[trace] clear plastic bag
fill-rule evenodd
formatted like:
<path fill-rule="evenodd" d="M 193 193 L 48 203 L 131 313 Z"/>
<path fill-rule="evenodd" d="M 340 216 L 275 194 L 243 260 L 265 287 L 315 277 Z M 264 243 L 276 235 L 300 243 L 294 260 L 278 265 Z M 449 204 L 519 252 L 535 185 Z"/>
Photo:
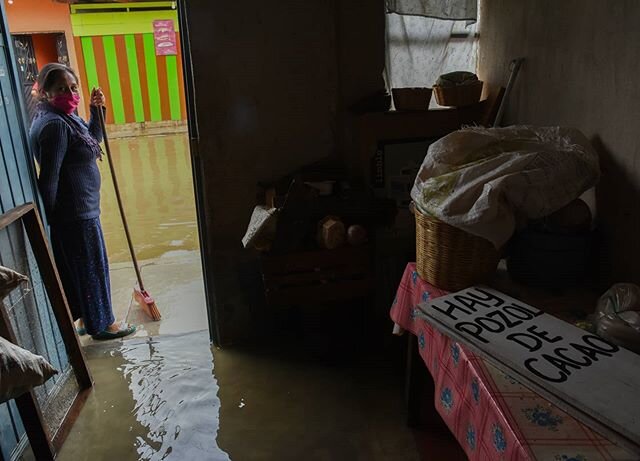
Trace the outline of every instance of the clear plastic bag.
<path fill-rule="evenodd" d="M 626 283 L 614 284 L 599 300 L 594 315 L 594 320 L 597 334 L 612 342 L 640 354 L 640 287 L 634 284 Z"/>

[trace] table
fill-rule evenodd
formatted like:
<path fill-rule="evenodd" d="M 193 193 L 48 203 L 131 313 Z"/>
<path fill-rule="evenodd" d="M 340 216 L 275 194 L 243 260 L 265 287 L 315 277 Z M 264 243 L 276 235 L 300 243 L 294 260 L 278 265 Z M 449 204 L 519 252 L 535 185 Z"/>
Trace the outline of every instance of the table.
<path fill-rule="evenodd" d="M 416 317 L 418 304 L 448 294 L 419 278 L 413 262 L 406 267 L 389 315 L 394 322 L 394 335 L 409 331 L 417 340 L 417 349 L 433 380 L 434 407 L 471 461 L 490 460 L 580 461 L 639 460 L 638 456 L 618 447 L 478 356 L 432 327 L 428 322 Z M 419 390 L 412 385 L 408 384 L 409 412 Z M 409 368 L 415 368 L 417 360 L 409 362 Z"/>

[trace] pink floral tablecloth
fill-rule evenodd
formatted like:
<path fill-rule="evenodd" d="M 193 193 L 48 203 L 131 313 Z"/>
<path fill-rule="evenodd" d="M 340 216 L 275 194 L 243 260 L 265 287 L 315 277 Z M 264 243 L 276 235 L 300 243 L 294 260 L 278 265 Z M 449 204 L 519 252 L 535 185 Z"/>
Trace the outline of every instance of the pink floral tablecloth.
<path fill-rule="evenodd" d="M 417 336 L 420 355 L 435 381 L 435 407 L 471 461 L 531 460 L 542 461 L 572 461 L 639 460 L 640 457 L 616 446 L 541 397 L 437 330 L 424 320 L 416 317 L 418 304 L 447 294 L 419 278 L 413 262 L 406 268 L 390 313 L 392 319 L 396 324 L 393 333 L 400 334 L 405 330 Z"/>

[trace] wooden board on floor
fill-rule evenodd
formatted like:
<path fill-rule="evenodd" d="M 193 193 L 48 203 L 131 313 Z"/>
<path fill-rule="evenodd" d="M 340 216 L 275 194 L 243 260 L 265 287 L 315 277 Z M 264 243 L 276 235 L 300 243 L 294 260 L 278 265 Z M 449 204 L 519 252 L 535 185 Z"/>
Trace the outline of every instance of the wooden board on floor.
<path fill-rule="evenodd" d="M 475 352 L 609 439 L 634 452 L 640 453 L 640 400 L 636 397 L 640 384 L 640 356 L 610 343 L 603 339 L 495 290 L 485 287 L 472 287 L 420 305 L 420 316 L 445 334 L 466 345 Z"/>

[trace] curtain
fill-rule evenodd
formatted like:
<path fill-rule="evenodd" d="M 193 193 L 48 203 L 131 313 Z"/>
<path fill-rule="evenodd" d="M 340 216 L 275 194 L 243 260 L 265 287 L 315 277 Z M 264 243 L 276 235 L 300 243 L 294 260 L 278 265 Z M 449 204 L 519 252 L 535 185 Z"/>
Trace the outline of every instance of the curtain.
<path fill-rule="evenodd" d="M 388 88 L 411 87 L 431 87 L 441 74 L 453 71 L 465 71 L 476 72 L 478 44 L 477 23 L 467 26 L 464 20 L 455 21 L 438 19 L 420 16 L 407 16 L 395 14 L 386 14 L 386 56 L 385 77 Z"/>
<path fill-rule="evenodd" d="M 477 0 L 386 0 L 387 12 L 403 15 L 419 16 L 442 19 L 475 21 L 477 18 Z"/>

